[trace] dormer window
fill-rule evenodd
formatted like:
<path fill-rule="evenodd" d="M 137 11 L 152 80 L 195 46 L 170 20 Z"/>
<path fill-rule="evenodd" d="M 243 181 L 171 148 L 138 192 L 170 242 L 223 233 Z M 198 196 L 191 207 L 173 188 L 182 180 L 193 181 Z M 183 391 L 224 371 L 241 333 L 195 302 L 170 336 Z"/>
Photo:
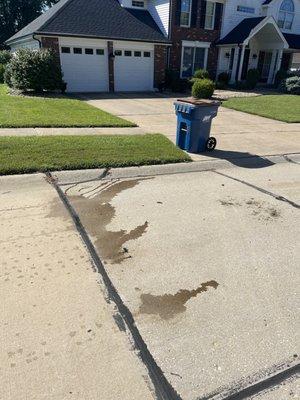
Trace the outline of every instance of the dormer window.
<path fill-rule="evenodd" d="M 191 16 L 191 6 L 192 0 L 182 0 L 181 3 L 180 23 L 180 26 L 184 27 L 188 27 L 190 26 Z"/>
<path fill-rule="evenodd" d="M 145 4 L 144 1 L 132 0 L 132 7 L 144 8 Z"/>
<path fill-rule="evenodd" d="M 284 0 L 281 4 L 279 12 L 278 22 L 278 26 L 282 29 L 291 30 L 294 18 L 294 14 L 295 10 L 293 0 Z"/>

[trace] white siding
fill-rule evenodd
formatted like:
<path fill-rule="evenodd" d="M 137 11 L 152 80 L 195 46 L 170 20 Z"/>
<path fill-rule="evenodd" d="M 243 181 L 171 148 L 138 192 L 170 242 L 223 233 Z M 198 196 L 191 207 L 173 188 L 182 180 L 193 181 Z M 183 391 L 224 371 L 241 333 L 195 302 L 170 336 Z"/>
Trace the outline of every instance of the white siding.
<path fill-rule="evenodd" d="M 153 18 L 158 26 L 165 36 L 168 36 L 169 30 L 169 19 L 170 5 L 170 1 L 168 0 L 149 0 L 148 5 L 148 9 Z"/>
<path fill-rule="evenodd" d="M 221 37 L 226 36 L 234 27 L 240 23 L 243 19 L 248 18 L 260 16 L 262 15 L 262 9 L 261 5 L 263 0 L 229 0 L 224 4 L 225 8 L 224 12 L 222 28 L 221 33 Z M 238 5 L 255 8 L 255 14 L 251 13 L 239 12 L 236 10 Z"/>
<path fill-rule="evenodd" d="M 288 33 L 300 34 L 300 1 L 298 0 L 293 0 L 294 2 L 295 10 L 295 14 L 292 29 L 290 30 L 283 30 L 283 32 Z M 273 16 L 277 22 L 279 10 L 282 2 L 282 0 L 276 0 L 269 5 L 267 13 L 268 16 Z"/>
<path fill-rule="evenodd" d="M 268 7 L 262 7 L 264 0 L 228 0 L 225 4 L 224 16 L 223 21 L 221 33 L 221 37 L 225 36 L 237 25 L 245 18 L 249 18 L 261 16 L 272 16 L 277 22 L 279 10 L 282 0 L 276 0 L 271 3 Z M 283 32 L 290 33 L 300 34 L 300 0 L 293 0 L 295 7 L 295 16 L 293 25 L 292 30 L 283 30 Z M 239 12 L 236 10 L 238 5 L 255 8 L 255 14 L 251 13 Z"/>
<path fill-rule="evenodd" d="M 39 42 L 31 38 L 26 39 L 28 40 L 24 40 L 11 44 L 10 47 L 12 52 L 14 52 L 20 49 L 27 48 L 25 49 L 35 50 L 39 49 Z"/>

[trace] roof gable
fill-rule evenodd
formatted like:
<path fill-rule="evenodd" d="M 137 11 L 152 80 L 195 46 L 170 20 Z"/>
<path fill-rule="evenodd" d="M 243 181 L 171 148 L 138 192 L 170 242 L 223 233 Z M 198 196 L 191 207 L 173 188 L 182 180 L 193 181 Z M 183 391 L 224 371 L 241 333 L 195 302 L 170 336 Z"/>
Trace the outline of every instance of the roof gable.
<path fill-rule="evenodd" d="M 39 34 L 63 36 L 72 36 L 87 37 L 154 42 L 164 43 L 168 41 L 159 28 L 148 11 L 146 10 L 129 9 L 121 6 L 118 0 L 61 0 L 57 5 L 59 9 L 53 10 L 52 8 L 13 37 L 8 42 L 15 40 L 29 34 Z"/>
<path fill-rule="evenodd" d="M 243 43 L 245 39 L 249 36 L 252 30 L 261 22 L 266 18 L 264 17 L 256 17 L 252 18 L 246 18 L 240 22 L 237 26 L 224 37 L 217 42 L 218 45 L 229 44 L 239 44 Z"/>

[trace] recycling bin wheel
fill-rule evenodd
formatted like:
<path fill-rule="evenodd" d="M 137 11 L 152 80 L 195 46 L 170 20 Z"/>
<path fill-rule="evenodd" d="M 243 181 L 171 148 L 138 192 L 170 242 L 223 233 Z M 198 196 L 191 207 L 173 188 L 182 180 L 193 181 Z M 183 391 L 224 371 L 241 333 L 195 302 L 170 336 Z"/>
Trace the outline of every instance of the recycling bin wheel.
<path fill-rule="evenodd" d="M 216 138 L 212 137 L 211 137 L 207 140 L 206 145 L 206 150 L 209 151 L 213 151 L 215 148 L 217 144 L 217 142 Z"/>

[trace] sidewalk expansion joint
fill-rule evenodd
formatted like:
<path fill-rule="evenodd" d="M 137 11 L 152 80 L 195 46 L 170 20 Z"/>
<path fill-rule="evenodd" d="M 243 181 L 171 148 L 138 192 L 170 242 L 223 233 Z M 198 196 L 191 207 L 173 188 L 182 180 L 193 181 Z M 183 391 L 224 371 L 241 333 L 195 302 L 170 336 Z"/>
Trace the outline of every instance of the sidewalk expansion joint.
<path fill-rule="evenodd" d="M 171 385 L 156 362 L 143 339 L 136 325 L 132 314 L 119 295 L 105 268 L 80 219 L 76 211 L 71 204 L 65 194 L 49 171 L 46 175 L 50 184 L 52 184 L 63 204 L 69 213 L 78 232 L 89 253 L 90 257 L 102 279 L 107 291 L 109 302 L 113 302 L 116 306 L 119 313 L 120 318 L 122 318 L 130 333 L 135 347 L 139 351 L 139 356 L 147 369 L 154 388 L 157 400 L 183 400 Z M 109 170 L 103 172 L 104 177 L 108 174 Z"/>
<path fill-rule="evenodd" d="M 297 209 L 300 209 L 300 204 L 298 204 L 290 200 L 283 196 L 279 195 L 276 194 L 260 187 L 240 179 L 231 176 L 221 172 L 220 171 L 212 170 L 211 172 L 222 176 L 235 181 L 241 183 L 258 191 L 262 193 L 270 196 L 279 201 L 285 202 L 286 203 Z"/>

